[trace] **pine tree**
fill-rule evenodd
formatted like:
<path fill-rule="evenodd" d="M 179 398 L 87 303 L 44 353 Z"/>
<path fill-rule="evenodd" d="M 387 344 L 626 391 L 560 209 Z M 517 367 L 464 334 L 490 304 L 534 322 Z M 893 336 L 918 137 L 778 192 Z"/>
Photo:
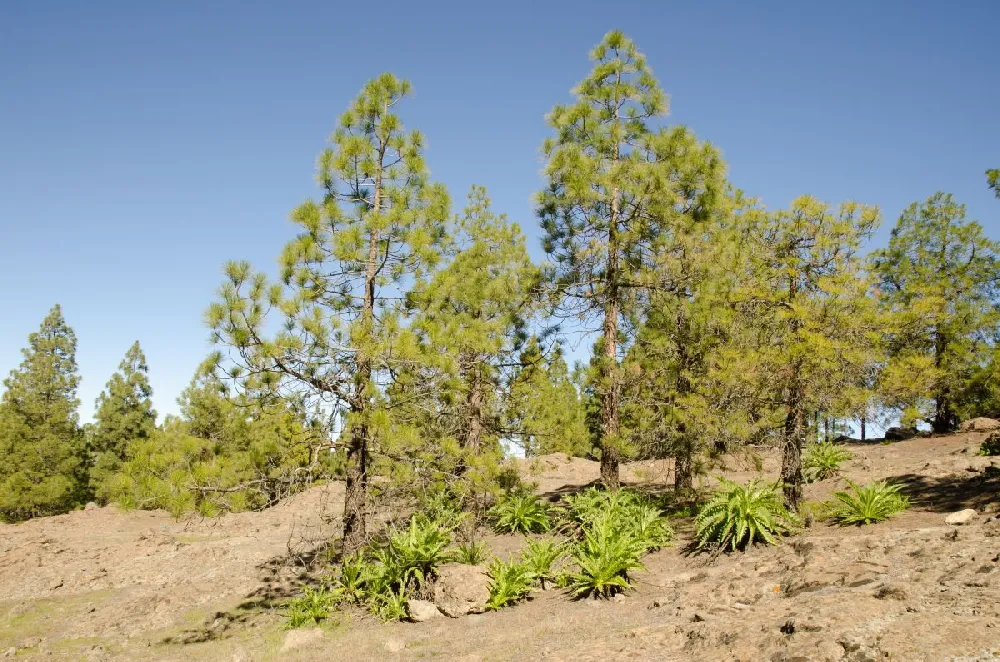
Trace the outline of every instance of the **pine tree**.
<path fill-rule="evenodd" d="M 129 443 L 134 440 L 149 439 L 155 430 L 156 413 L 151 405 L 152 389 L 149 383 L 147 361 L 137 340 L 129 349 L 119 366 L 96 401 L 95 425 L 90 435 L 90 443 L 93 456 L 90 481 L 96 492 L 105 499 L 101 487 L 126 459 Z"/>
<path fill-rule="evenodd" d="M 863 239 L 869 236 L 880 220 L 877 208 L 844 202 L 836 213 L 814 198 L 804 196 L 794 200 L 790 208 L 773 213 L 751 210 L 740 216 L 748 260 L 733 298 L 740 316 L 738 323 L 754 330 L 737 365 L 739 370 L 760 380 L 758 387 L 776 403 L 783 422 L 781 434 L 782 456 L 781 474 L 787 505 L 797 509 L 803 484 L 801 457 L 811 412 L 832 410 L 837 399 L 868 370 L 876 349 L 880 325 L 857 254 Z"/>
<path fill-rule="evenodd" d="M 79 403 L 76 394 L 80 379 L 77 374 L 75 334 L 64 320 L 60 306 L 56 305 L 44 319 L 39 330 L 29 335 L 27 348 L 22 351 L 23 361 L 4 382 L 6 389 L 0 402 L 0 516 L 13 522 L 36 516 L 56 514 L 71 509 L 85 498 L 86 473 L 77 410 Z"/>
<path fill-rule="evenodd" d="M 587 425 L 584 403 L 565 361 L 561 347 L 556 345 L 545 353 L 536 335 L 532 336 L 520 355 L 517 369 L 511 380 L 508 428 L 527 456 L 561 452 L 571 456 L 587 456 L 592 450 L 591 436 Z"/>
<path fill-rule="evenodd" d="M 873 268 L 878 276 L 883 301 L 893 320 L 891 339 L 892 358 L 883 383 L 890 399 L 904 410 L 904 419 L 928 421 L 935 432 L 946 432 L 956 427 L 963 392 L 986 357 L 1000 323 L 998 300 L 1000 280 L 1000 244 L 985 237 L 980 223 L 967 221 L 965 207 L 955 202 L 952 196 L 938 192 L 923 203 L 914 203 L 904 210 L 892 232 L 888 247 L 873 253 Z"/>
<path fill-rule="evenodd" d="M 989 187 L 993 189 L 997 198 L 1000 198 L 1000 169 L 992 169 L 986 171 L 987 180 Z"/>
<path fill-rule="evenodd" d="M 671 218 L 656 206 L 672 198 L 675 191 L 665 169 L 660 168 L 655 144 L 661 139 L 650 123 L 667 112 L 667 99 L 635 45 L 619 31 L 610 32 L 593 51 L 594 69 L 575 89 L 577 103 L 555 107 L 547 119 L 557 135 L 544 143 L 548 188 L 539 195 L 539 212 L 544 232 L 544 247 L 552 261 L 552 278 L 562 296 L 563 310 L 567 315 L 600 320 L 602 355 L 598 358 L 595 390 L 601 404 L 601 480 L 613 490 L 619 485 L 619 466 L 624 444 L 620 426 L 622 379 L 620 361 L 623 348 L 627 346 L 625 324 L 634 317 L 640 298 L 660 284 L 652 262 Z"/>
<path fill-rule="evenodd" d="M 302 233 L 287 245 L 281 257 L 282 283 L 273 284 L 246 263 L 229 263 L 220 301 L 212 306 L 207 317 L 219 343 L 234 349 L 237 366 L 229 374 L 250 389 L 296 390 L 302 396 L 347 408 L 344 551 L 351 554 L 365 541 L 370 454 L 385 431 L 385 390 L 393 370 L 410 363 L 416 344 L 402 322 L 401 304 L 406 287 L 420 282 L 439 258 L 449 203 L 443 187 L 429 183 L 422 156 L 424 138 L 417 132 L 406 132 L 394 107 L 411 92 L 409 83 L 385 73 L 365 85 L 359 97 L 343 115 L 327 149 L 319 158 L 319 181 L 324 193 L 322 200 L 303 203 L 291 214 Z M 266 324 L 268 311 L 281 316 L 281 325 Z"/>

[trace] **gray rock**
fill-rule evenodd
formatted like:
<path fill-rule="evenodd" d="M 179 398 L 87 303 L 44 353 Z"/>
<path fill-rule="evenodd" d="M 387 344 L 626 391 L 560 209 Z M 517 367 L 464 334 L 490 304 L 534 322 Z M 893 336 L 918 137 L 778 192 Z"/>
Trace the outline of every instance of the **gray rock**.
<path fill-rule="evenodd" d="M 961 525 L 966 524 L 977 516 L 977 511 L 970 509 L 966 509 L 964 510 L 955 512 L 948 515 L 945 519 L 945 523 L 951 525 Z"/>
<path fill-rule="evenodd" d="M 453 563 L 441 566 L 438 571 L 438 576 L 434 588 L 434 602 L 439 610 L 447 616 L 454 618 L 473 613 L 483 613 L 489 596 L 489 577 L 482 567 Z"/>
<path fill-rule="evenodd" d="M 324 638 L 324 633 L 322 629 L 318 628 L 310 629 L 297 629 L 289 631 L 286 635 L 280 651 L 285 652 L 303 648 L 309 645 L 317 643 Z"/>
<path fill-rule="evenodd" d="M 425 622 L 441 616 L 441 612 L 437 608 L 434 603 L 428 601 L 415 599 L 410 599 L 407 604 L 408 608 L 409 619 L 414 622 Z"/>

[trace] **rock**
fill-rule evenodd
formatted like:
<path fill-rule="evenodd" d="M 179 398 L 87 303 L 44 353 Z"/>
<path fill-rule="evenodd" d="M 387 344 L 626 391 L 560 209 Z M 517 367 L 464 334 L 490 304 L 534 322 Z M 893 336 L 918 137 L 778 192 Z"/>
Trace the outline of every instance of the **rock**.
<path fill-rule="evenodd" d="M 16 654 L 16 647 L 10 647 L 5 651 L 4 656 L 5 657 L 14 657 Z"/>
<path fill-rule="evenodd" d="M 310 629 L 297 629 L 289 631 L 285 637 L 283 644 L 280 650 L 283 653 L 302 648 L 319 641 L 324 638 L 324 633 L 322 629 L 318 628 Z"/>
<path fill-rule="evenodd" d="M 49 584 L 49 590 L 55 590 L 60 588 L 64 585 L 64 581 L 62 578 L 58 578 L 54 580 Z"/>
<path fill-rule="evenodd" d="M 966 509 L 964 510 L 955 512 L 948 515 L 945 519 L 945 523 L 951 525 L 962 525 L 967 523 L 977 516 L 977 511 L 970 509 Z"/>
<path fill-rule="evenodd" d="M 900 441 L 909 439 L 918 436 L 919 432 L 916 428 L 910 427 L 891 427 L 886 430 L 884 439 L 888 441 Z"/>
<path fill-rule="evenodd" d="M 489 578 L 486 571 L 480 567 L 454 563 L 441 566 L 438 571 L 438 577 L 434 586 L 434 602 L 439 610 L 447 616 L 454 618 L 473 613 L 483 613 L 489 596 Z"/>
<path fill-rule="evenodd" d="M 384 646 L 387 651 L 391 653 L 398 653 L 402 651 L 405 647 L 405 642 L 397 639 L 390 639 L 385 642 Z"/>
<path fill-rule="evenodd" d="M 84 510 L 88 511 L 95 510 L 99 508 L 98 504 L 95 502 L 91 501 L 86 504 Z"/>
<path fill-rule="evenodd" d="M 1000 421 L 991 418 L 983 417 L 979 417 L 964 421 L 960 424 L 960 431 L 965 432 L 981 432 L 992 431 L 1000 429 Z"/>
<path fill-rule="evenodd" d="M 425 622 L 441 616 L 441 612 L 437 608 L 434 603 L 428 601 L 415 599 L 410 599 L 407 604 L 408 608 L 409 619 L 414 622 Z"/>

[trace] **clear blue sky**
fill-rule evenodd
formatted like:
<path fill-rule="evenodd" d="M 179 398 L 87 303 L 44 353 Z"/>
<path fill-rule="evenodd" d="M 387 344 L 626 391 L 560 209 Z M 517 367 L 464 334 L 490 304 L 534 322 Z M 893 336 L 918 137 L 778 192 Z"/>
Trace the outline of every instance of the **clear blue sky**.
<path fill-rule="evenodd" d="M 220 266 L 228 258 L 244 258 L 269 268 L 293 230 L 286 218 L 291 207 L 313 193 L 314 161 L 337 117 L 367 79 L 387 69 L 412 80 L 416 94 L 400 109 L 406 123 L 426 133 L 430 169 L 460 203 L 472 182 L 488 186 L 496 206 L 524 226 L 536 257 L 541 255 L 530 196 L 541 186 L 539 147 L 547 132 L 543 117 L 589 69 L 587 52 L 609 29 L 620 28 L 636 40 L 671 97 L 671 122 L 684 123 L 723 149 L 735 184 L 775 208 L 806 192 L 834 202 L 849 198 L 880 205 L 890 226 L 905 205 L 941 189 L 955 194 L 995 239 L 1000 237 L 1000 203 L 986 190 L 983 171 L 1000 165 L 1000 70 L 996 69 L 1000 1 L 950 2 L 599 2 L 406 3 L 350 4 L 331 2 L 59 2 L 38 0 L 0 4 L 0 375 L 19 364 L 19 351 L 52 304 L 59 301 L 78 336 L 83 420 L 90 420 L 94 400 L 131 342 L 139 338 L 147 354 L 159 413 L 177 411 L 174 400 L 210 347 L 201 316 L 220 280 Z"/>

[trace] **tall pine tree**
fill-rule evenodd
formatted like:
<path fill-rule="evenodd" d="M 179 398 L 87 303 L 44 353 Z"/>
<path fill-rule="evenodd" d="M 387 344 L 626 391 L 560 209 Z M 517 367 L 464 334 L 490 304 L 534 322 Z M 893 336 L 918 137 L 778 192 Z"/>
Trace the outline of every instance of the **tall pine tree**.
<path fill-rule="evenodd" d="M 96 492 L 103 498 L 101 487 L 126 459 L 130 441 L 151 438 L 156 426 L 156 414 L 152 405 L 152 389 L 149 383 L 146 359 L 137 340 L 129 349 L 119 366 L 96 401 L 95 423 L 90 439 L 93 466 L 91 470 L 90 481 Z"/>
<path fill-rule="evenodd" d="M 385 431 L 385 389 L 394 370 L 411 362 L 415 344 L 402 323 L 401 303 L 407 287 L 421 280 L 438 260 L 448 212 L 448 197 L 443 187 L 429 183 L 423 159 L 423 138 L 417 131 L 406 131 L 395 108 L 410 92 L 410 83 L 385 73 L 365 85 L 360 95 L 343 115 L 327 150 L 320 155 L 318 179 L 323 191 L 322 200 L 303 203 L 291 215 L 301 234 L 286 246 L 281 258 L 281 284 L 271 284 L 263 273 L 255 273 L 247 263 L 230 263 L 220 301 L 209 308 L 208 319 L 220 344 L 232 348 L 231 357 L 238 366 L 228 373 L 252 390 L 284 388 L 348 411 L 344 443 L 347 458 L 343 549 L 349 554 L 360 548 L 366 538 L 370 454 Z M 269 311 L 281 317 L 280 325 L 267 324 Z"/>
<path fill-rule="evenodd" d="M 891 347 L 892 359 L 886 372 L 885 388 L 892 400 L 904 410 L 904 418 L 929 422 L 935 432 L 947 432 L 957 425 L 962 395 L 992 345 L 1000 324 L 1000 245 L 986 237 L 979 223 L 966 220 L 965 206 L 955 202 L 952 196 L 938 192 L 923 203 L 914 203 L 904 210 L 892 232 L 888 247 L 873 253 L 873 269 L 878 276 L 882 299 L 892 319 Z"/>
<path fill-rule="evenodd" d="M 6 389 L 0 402 L 0 517 L 12 521 L 65 512 L 81 502 L 86 493 L 86 467 L 77 411 L 78 406 L 77 391 L 80 379 L 77 374 L 75 334 L 64 320 L 60 306 L 56 305 L 44 319 L 39 330 L 29 335 L 27 348 L 22 350 L 23 360 L 19 368 L 12 370 L 5 382 Z"/>
<path fill-rule="evenodd" d="M 601 478 L 607 488 L 616 489 L 619 484 L 619 465 L 625 448 L 620 423 L 622 380 L 620 360 L 629 339 L 625 332 L 643 296 L 660 284 L 653 262 L 671 219 L 656 208 L 675 193 L 666 168 L 661 168 L 656 151 L 658 135 L 651 123 L 667 113 L 667 99 L 635 44 L 618 31 L 612 31 L 591 53 L 595 68 L 574 90 L 576 103 L 556 106 L 547 118 L 556 135 L 544 143 L 548 188 L 539 195 L 539 213 L 544 233 L 544 247 L 552 262 L 552 279 L 561 295 L 564 312 L 573 317 L 600 321 L 601 356 L 597 360 L 594 388 L 601 406 Z"/>

